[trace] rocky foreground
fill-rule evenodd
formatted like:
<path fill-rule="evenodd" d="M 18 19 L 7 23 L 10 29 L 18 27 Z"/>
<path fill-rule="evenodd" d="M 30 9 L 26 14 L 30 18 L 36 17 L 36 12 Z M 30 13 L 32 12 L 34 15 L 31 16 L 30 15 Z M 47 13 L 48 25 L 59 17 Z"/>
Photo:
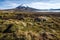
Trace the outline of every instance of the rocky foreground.
<path fill-rule="evenodd" d="M 46 15 L 42 15 L 36 14 L 38 15 L 34 14 L 30 14 L 18 13 L 0 13 L 0 40 L 60 40 L 60 16 Z"/>

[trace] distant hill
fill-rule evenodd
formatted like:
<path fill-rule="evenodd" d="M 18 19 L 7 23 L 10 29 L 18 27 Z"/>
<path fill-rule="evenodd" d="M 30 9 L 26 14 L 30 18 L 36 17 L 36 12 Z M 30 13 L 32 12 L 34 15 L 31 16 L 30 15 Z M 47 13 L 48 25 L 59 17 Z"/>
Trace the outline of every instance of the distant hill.
<path fill-rule="evenodd" d="M 16 11 L 27 12 L 32 12 L 41 11 L 38 9 L 32 8 L 27 6 L 23 6 L 21 5 L 17 7 L 12 9 L 6 9 L 3 11 Z"/>
<path fill-rule="evenodd" d="M 52 10 L 60 10 L 60 9 L 49 9 Z"/>
<path fill-rule="evenodd" d="M 29 11 L 27 12 L 31 11 L 32 12 L 39 11 L 39 9 L 32 8 L 27 6 L 21 6 L 21 5 L 15 8 L 16 11 Z"/>

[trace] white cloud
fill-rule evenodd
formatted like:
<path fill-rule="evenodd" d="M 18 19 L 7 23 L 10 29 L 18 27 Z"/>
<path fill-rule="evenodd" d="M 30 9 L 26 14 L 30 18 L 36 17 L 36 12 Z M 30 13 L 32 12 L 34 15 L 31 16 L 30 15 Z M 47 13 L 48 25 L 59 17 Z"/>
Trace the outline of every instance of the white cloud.
<path fill-rule="evenodd" d="M 60 3 L 60 0 L 50 0 L 50 2 L 56 3 Z"/>
<path fill-rule="evenodd" d="M 14 8 L 20 5 L 20 4 L 9 1 L 5 1 L 7 2 L 4 2 L 2 7 L 0 8 L 3 9 L 7 9 Z M 5 4 L 5 5 L 4 6 L 4 4 Z"/>
<path fill-rule="evenodd" d="M 60 0 L 48 0 L 50 1 L 46 0 L 42 0 L 44 1 L 37 2 L 33 2 L 28 4 L 27 3 L 23 6 L 28 6 L 33 8 L 42 9 L 47 9 L 54 8 L 55 9 L 60 8 Z M 9 1 L 5 1 L 3 2 L 3 6 L 0 8 L 5 9 L 7 9 L 14 8 L 20 5 L 21 4 L 19 0 L 19 4 L 18 5 L 18 1 L 16 0 L 15 1 L 17 2 Z M 22 1 L 21 0 L 21 2 L 22 2 Z M 24 3 L 24 2 L 23 1 L 23 3 Z"/>
<path fill-rule="evenodd" d="M 46 2 L 48 3 L 40 2 L 33 2 L 35 3 L 26 4 L 30 7 L 36 8 L 39 9 L 48 9 L 52 8 L 55 9 L 60 8 L 60 3 L 50 3 Z"/>

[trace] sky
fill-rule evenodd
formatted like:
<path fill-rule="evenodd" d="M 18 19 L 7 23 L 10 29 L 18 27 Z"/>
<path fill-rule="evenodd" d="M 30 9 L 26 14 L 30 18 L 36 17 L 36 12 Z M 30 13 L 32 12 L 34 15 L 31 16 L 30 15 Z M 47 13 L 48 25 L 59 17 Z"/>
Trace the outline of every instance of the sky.
<path fill-rule="evenodd" d="M 59 9 L 60 7 L 60 0 L 0 0 L 0 9 L 9 9 L 14 8 L 22 4 L 25 6 L 27 6 L 38 9 Z"/>

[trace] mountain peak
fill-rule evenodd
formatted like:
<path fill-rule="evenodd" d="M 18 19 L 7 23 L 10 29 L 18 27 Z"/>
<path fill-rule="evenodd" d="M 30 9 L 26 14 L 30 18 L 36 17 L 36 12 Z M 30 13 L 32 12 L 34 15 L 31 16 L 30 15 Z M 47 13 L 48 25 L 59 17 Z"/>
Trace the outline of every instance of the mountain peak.
<path fill-rule="evenodd" d="M 18 11 L 21 12 L 19 11 L 24 12 L 36 12 L 40 10 L 38 9 L 37 9 L 30 7 L 25 4 L 22 4 L 20 5 L 15 8 L 11 9 L 7 9 L 6 11 Z"/>
<path fill-rule="evenodd" d="M 25 4 L 22 4 L 17 7 L 15 8 L 24 8 L 29 7 Z"/>
<path fill-rule="evenodd" d="M 19 5 L 21 6 L 28 7 L 28 5 L 24 4 Z"/>
<path fill-rule="evenodd" d="M 32 8 L 26 5 L 26 4 L 22 4 L 17 7 L 16 8 L 17 10 L 24 11 L 37 11 L 39 9 Z"/>

